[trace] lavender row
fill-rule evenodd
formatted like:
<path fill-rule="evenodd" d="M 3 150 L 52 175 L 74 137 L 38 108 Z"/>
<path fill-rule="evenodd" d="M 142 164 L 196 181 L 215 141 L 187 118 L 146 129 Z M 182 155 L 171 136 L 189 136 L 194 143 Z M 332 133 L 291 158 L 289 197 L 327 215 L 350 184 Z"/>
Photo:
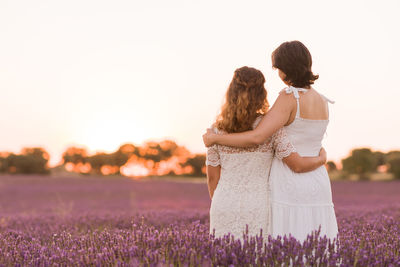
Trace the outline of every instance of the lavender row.
<path fill-rule="evenodd" d="M 303 244 L 290 237 L 273 239 L 269 237 L 244 237 L 244 242 L 229 235 L 215 240 L 210 234 L 208 227 L 208 213 L 161 211 L 133 215 L 105 216 L 98 217 L 88 216 L 60 218 L 56 216 L 40 217 L 2 217 L 0 223 L 0 265 L 9 266 L 132 266 L 142 265 L 147 266 L 230 266 L 271 266 L 275 265 L 318 266 L 400 266 L 400 209 L 389 209 L 378 212 L 352 214 L 344 212 L 338 214 L 340 229 L 339 240 L 329 240 L 314 233 Z"/>

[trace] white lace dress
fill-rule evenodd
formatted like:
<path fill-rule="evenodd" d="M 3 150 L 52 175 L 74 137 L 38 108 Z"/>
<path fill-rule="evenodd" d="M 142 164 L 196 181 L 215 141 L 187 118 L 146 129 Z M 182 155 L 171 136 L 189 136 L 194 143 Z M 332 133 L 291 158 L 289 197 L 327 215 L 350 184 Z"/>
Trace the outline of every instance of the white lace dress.
<path fill-rule="evenodd" d="M 286 155 L 290 151 L 294 150 L 285 134 L 285 130 L 281 129 L 275 133 L 273 137 L 263 144 L 252 148 L 236 148 L 219 145 L 214 145 L 207 150 L 207 157 L 206 164 L 213 166 L 221 165 L 221 173 L 219 182 L 214 193 L 210 209 L 210 234 L 215 230 L 215 236 L 220 237 L 229 233 L 236 238 L 241 239 L 248 225 L 248 233 L 252 236 L 259 235 L 261 230 L 264 237 L 270 234 L 270 197 L 268 183 L 268 179 L 271 165 L 275 149 L 278 156 Z M 255 127 L 262 118 L 258 118 L 254 124 Z M 223 132 L 213 128 L 216 133 L 222 134 Z"/>
<path fill-rule="evenodd" d="M 313 171 L 305 173 L 294 173 L 287 165 L 282 162 L 282 158 L 289 155 L 293 151 L 287 150 L 287 154 L 276 154 L 272 164 L 270 176 L 272 216 L 272 235 L 276 237 L 290 234 L 301 241 L 306 239 L 307 235 L 321 227 L 321 236 L 325 235 L 329 238 L 333 238 L 337 236 L 338 230 L 337 223 L 332 200 L 332 195 L 330 181 L 326 168 L 322 166 Z M 329 120 L 312 120 L 300 118 L 299 97 L 298 91 L 304 91 L 305 89 L 290 87 L 286 89 L 286 93 L 293 93 L 297 101 L 297 111 L 295 120 L 289 125 L 284 127 L 290 141 L 301 156 L 317 156 L 320 150 L 322 140 L 327 128 Z M 325 99 L 330 102 L 330 100 L 321 95 Z"/>

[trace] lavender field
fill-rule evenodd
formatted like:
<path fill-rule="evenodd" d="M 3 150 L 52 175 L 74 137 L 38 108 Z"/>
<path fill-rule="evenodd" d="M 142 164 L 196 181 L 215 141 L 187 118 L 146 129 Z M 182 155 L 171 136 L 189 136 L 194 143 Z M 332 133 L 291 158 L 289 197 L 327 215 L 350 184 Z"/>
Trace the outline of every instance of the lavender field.
<path fill-rule="evenodd" d="M 340 233 L 339 240 L 331 242 L 315 234 L 302 244 L 289 237 L 274 240 L 268 237 L 246 238 L 243 243 L 228 236 L 221 239 L 214 239 L 209 236 L 208 219 L 209 198 L 205 183 L 154 181 L 137 181 L 120 177 L 74 177 L 0 176 L 0 266 L 187 266 L 272 266 L 276 265 L 313 266 L 400 266 L 400 182 L 334 182 L 332 186 Z"/>

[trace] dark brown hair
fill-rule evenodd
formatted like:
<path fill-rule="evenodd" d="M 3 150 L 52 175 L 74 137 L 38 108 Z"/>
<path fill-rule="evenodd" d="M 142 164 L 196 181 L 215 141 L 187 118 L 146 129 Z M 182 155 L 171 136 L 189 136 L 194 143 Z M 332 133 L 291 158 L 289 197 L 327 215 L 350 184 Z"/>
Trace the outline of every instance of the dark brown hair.
<path fill-rule="evenodd" d="M 228 88 L 224 105 L 222 107 L 220 115 L 217 117 L 216 126 L 219 129 L 231 133 L 247 131 L 251 129 L 255 120 L 258 116 L 266 113 L 269 106 L 267 99 L 267 92 L 264 86 L 265 80 L 264 76 L 260 70 L 245 66 L 235 70 L 233 78 Z"/>
<path fill-rule="evenodd" d="M 292 85 L 292 86 L 301 88 L 310 86 L 316 80 L 319 78 L 319 75 L 314 75 L 312 71 L 312 57 L 309 51 L 305 45 L 299 41 L 291 41 L 282 43 L 278 48 L 273 51 L 272 56 L 272 63 L 273 67 L 281 70 L 286 76 L 285 81 Z"/>

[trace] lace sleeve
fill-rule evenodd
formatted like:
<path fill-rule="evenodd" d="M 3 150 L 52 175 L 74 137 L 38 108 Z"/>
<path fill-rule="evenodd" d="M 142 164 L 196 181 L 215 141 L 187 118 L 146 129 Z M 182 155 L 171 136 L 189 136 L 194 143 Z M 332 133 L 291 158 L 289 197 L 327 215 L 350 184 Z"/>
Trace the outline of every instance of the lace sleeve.
<path fill-rule="evenodd" d="M 282 159 L 289 156 L 292 152 L 293 153 L 297 151 L 290 141 L 284 128 L 282 128 L 278 130 L 278 131 L 274 133 L 272 140 L 275 153 L 275 155 L 278 159 Z"/>
<path fill-rule="evenodd" d="M 213 145 L 207 149 L 206 159 L 206 163 L 207 167 L 209 165 L 215 167 L 221 165 L 220 162 L 220 158 L 218 150 L 217 145 Z M 213 126 L 213 131 L 217 133 L 217 131 Z"/>

